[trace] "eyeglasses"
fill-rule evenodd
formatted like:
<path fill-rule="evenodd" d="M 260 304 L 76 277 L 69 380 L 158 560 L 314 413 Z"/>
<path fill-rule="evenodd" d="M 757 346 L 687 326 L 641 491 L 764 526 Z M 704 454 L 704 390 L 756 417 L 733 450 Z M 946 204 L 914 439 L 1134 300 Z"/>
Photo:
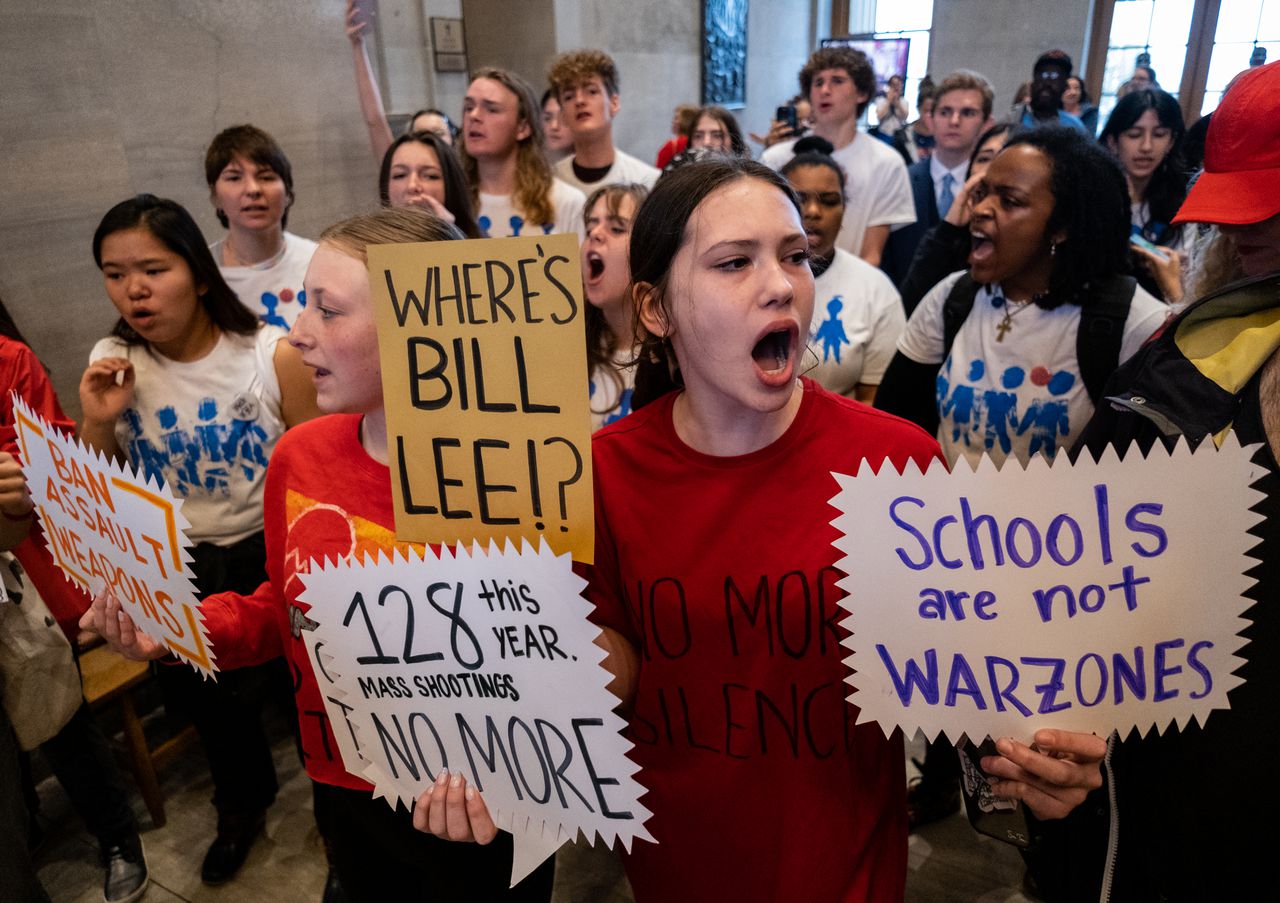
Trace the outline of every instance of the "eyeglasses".
<path fill-rule="evenodd" d="M 982 110 L 975 108 L 952 108 L 948 106 L 935 109 L 934 114 L 934 118 L 950 119 L 958 115 L 963 120 L 973 120 L 982 116 Z"/>
<path fill-rule="evenodd" d="M 1035 79 L 1040 80 L 1044 80 L 1055 81 L 1063 79 L 1067 77 L 1058 68 L 1054 68 L 1047 70 L 1040 70 L 1034 74 Z"/>

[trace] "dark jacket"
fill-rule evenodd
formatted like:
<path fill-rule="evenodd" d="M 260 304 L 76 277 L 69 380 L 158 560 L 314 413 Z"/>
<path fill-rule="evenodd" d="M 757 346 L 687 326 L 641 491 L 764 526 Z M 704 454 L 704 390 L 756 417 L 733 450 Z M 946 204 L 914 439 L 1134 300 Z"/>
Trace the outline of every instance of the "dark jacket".
<path fill-rule="evenodd" d="M 1229 692 L 1230 711 L 1215 711 L 1204 724 L 1144 737 L 1133 735 L 1114 745 L 1110 758 L 1114 811 L 1105 795 L 1093 798 L 1065 823 L 1050 824 L 1044 845 L 1028 858 L 1046 900 L 1096 900 L 1104 864 L 1087 861 L 1108 831 L 1108 814 L 1115 827 L 1110 899 L 1115 901 L 1280 899 L 1280 875 L 1273 861 L 1280 805 L 1280 780 L 1272 776 L 1275 743 L 1280 740 L 1280 477 L 1262 425 L 1259 371 L 1280 345 L 1280 273 L 1228 287 L 1196 303 L 1117 371 L 1106 389 L 1112 403 L 1100 405 L 1074 450 L 1099 455 L 1109 444 L 1123 451 L 1133 442 L 1144 449 L 1184 437 L 1194 444 L 1232 428 L 1242 443 L 1261 443 L 1254 460 L 1265 469 L 1256 487 L 1266 496 L 1254 509 L 1265 517 L 1251 531 L 1260 543 L 1250 554 L 1260 562 L 1247 573 L 1258 582 L 1245 594 L 1256 602 L 1244 615 L 1252 624 L 1241 633 L 1249 640 L 1238 653 L 1247 661 L 1237 672 L 1246 682 Z M 1194 361 L 1181 348 L 1198 335 Z"/>
<path fill-rule="evenodd" d="M 924 159 L 910 165 L 908 171 L 914 201 L 916 222 L 891 231 L 882 258 L 881 267 L 896 286 L 900 286 L 907 274 L 917 248 L 926 232 L 940 221 L 930 169 L 930 159 Z"/>

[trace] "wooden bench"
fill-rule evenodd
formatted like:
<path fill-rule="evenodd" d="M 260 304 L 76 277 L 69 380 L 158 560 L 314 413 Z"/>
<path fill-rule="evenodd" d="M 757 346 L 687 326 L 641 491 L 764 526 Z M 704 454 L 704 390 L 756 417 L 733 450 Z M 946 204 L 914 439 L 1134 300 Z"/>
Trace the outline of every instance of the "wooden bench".
<path fill-rule="evenodd" d="M 156 773 L 189 745 L 196 737 L 194 728 L 188 725 L 181 732 L 152 749 L 148 746 L 143 727 L 132 698 L 132 691 L 150 679 L 149 663 L 127 660 L 105 645 L 98 645 L 81 654 L 80 665 L 84 695 L 89 704 L 95 708 L 118 704 L 122 718 L 127 767 L 132 773 L 155 826 L 163 826 L 166 821 L 163 796 Z"/>

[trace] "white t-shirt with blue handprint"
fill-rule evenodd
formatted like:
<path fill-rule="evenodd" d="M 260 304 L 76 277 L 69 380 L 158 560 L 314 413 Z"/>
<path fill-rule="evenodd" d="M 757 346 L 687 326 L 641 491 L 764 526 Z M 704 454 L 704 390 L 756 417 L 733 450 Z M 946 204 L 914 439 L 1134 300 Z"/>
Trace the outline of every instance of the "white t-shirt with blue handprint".
<path fill-rule="evenodd" d="M 581 240 L 584 232 L 583 213 L 585 198 L 582 192 L 557 179 L 552 179 L 551 200 L 555 216 L 554 223 L 530 224 L 525 222 L 523 215 L 514 205 L 513 195 L 496 195 L 481 193 L 477 220 L 482 236 L 491 238 L 533 236 L 557 233 L 576 233 Z"/>
<path fill-rule="evenodd" d="M 970 314 L 960 329 L 945 361 L 942 311 L 947 297 L 961 273 L 954 273 L 927 293 L 909 320 L 897 347 L 911 360 L 924 364 L 941 364 L 935 389 L 940 418 L 938 439 L 949 464 L 963 458 L 975 464 L 985 453 L 1001 464 L 1009 455 L 1024 463 L 1036 454 L 1052 458 L 1059 448 L 1071 446 L 1095 409 L 1080 375 L 1076 346 L 1081 313 L 1079 306 L 1065 304 L 1049 311 L 1031 304 L 1016 310 L 1002 342 L 998 337 L 1006 302 L 998 285 L 979 288 Z M 1167 318 L 1169 307 L 1138 287 L 1126 319 L 1119 360 L 1126 361 Z"/>
<path fill-rule="evenodd" d="M 802 372 L 831 391 L 853 398 L 858 384 L 878 385 L 892 358 L 906 321 L 900 295 L 883 271 L 841 249 L 836 249 L 834 261 L 815 281 L 815 305 L 810 328 L 809 349 L 816 358 L 805 355 Z"/>
<path fill-rule="evenodd" d="M 252 266 L 219 266 L 221 274 L 243 303 L 265 323 L 289 330 L 306 303 L 303 281 L 312 256 L 317 246 L 316 242 L 285 231 L 283 248 L 275 257 Z M 215 261 L 221 261 L 221 240 L 209 245 Z"/>

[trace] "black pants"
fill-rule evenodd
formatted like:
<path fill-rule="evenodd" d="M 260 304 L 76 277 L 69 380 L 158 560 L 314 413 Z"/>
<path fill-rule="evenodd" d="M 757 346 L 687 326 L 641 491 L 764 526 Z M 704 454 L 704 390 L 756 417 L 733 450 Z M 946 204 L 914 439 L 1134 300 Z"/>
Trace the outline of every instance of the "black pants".
<path fill-rule="evenodd" d="M 138 836 L 138 826 L 126 787 L 109 742 L 87 704 L 83 700 L 81 706 L 63 729 L 40 747 L 52 771 L 68 796 L 74 808 L 103 848 L 131 841 Z"/>
<path fill-rule="evenodd" d="M 236 831 L 273 802 L 279 787 L 269 744 L 262 722 L 262 708 L 267 699 L 278 699 L 290 708 L 289 723 L 297 725 L 292 710 L 292 689 L 284 659 L 278 658 L 260 665 L 220 671 L 216 681 L 204 679 L 195 669 L 175 660 L 163 659 L 157 665 L 162 694 L 169 714 L 192 720 L 208 757 L 220 830 Z M 226 548 L 202 542 L 194 547 L 192 565 L 198 598 L 226 590 L 248 595 L 266 579 L 264 538 L 261 532 Z"/>
<path fill-rule="evenodd" d="M 49 903 L 49 898 L 40 884 L 28 850 L 28 812 L 23 790 L 23 780 L 19 763 L 19 748 L 7 714 L 0 705 L 0 888 L 4 900 L 14 903 Z"/>
<path fill-rule="evenodd" d="M 413 830 L 410 814 L 402 808 L 393 810 L 385 799 L 376 799 L 368 792 L 316 784 L 316 821 L 332 845 L 333 861 L 344 890 L 352 903 L 436 903 L 501 901 L 505 903 L 548 903 L 554 878 L 554 856 L 549 859 L 514 888 L 508 889 L 512 856 L 512 836 L 504 831 L 489 845 L 450 842 Z"/>

